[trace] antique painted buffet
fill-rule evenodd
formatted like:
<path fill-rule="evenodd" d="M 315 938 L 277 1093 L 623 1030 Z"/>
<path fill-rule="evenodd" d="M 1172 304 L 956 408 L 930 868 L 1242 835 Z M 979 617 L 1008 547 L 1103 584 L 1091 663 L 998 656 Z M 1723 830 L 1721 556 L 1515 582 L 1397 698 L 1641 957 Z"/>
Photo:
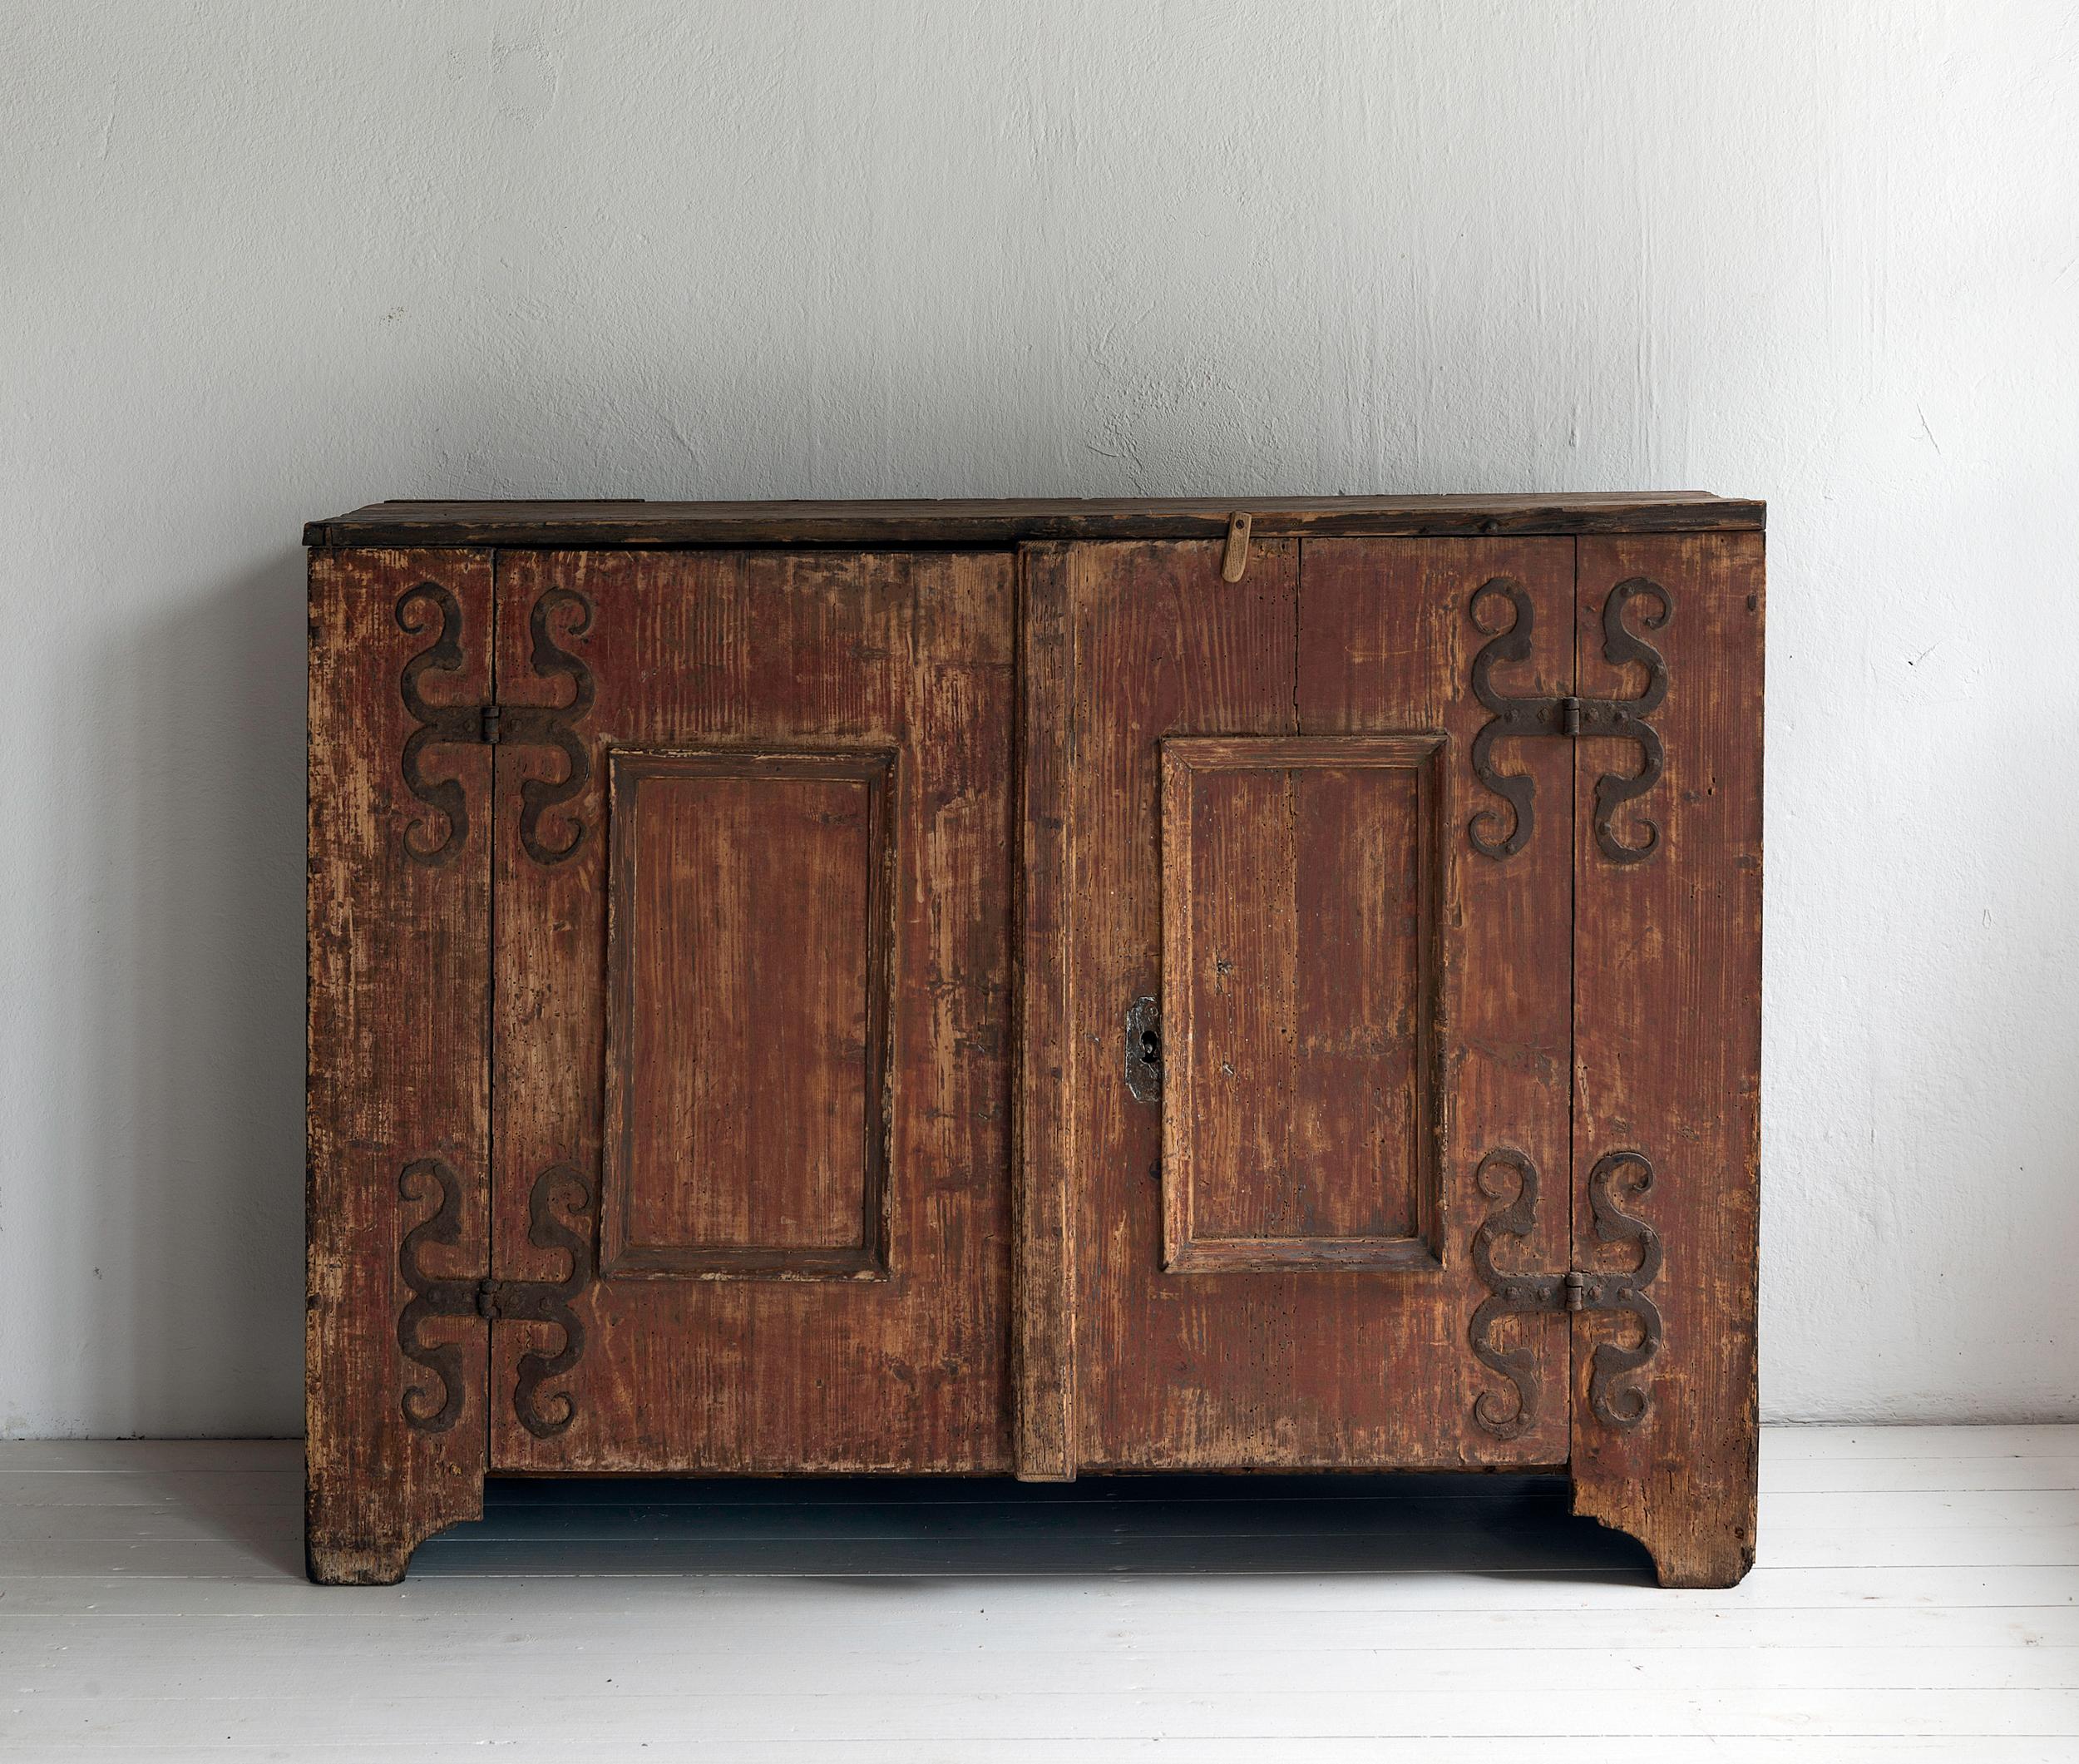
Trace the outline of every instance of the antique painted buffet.
<path fill-rule="evenodd" d="M 387 502 L 309 526 L 308 1564 L 319 1581 L 394 1582 L 426 1534 L 479 1511 L 486 1474 L 1016 1475 L 1320 1469 L 1564 1470 L 1578 1509 L 1643 1540 L 1667 1584 L 1728 1585 L 1754 1552 L 1763 588 L 1762 506 L 1689 492 L 1662 496 L 837 503 Z"/>

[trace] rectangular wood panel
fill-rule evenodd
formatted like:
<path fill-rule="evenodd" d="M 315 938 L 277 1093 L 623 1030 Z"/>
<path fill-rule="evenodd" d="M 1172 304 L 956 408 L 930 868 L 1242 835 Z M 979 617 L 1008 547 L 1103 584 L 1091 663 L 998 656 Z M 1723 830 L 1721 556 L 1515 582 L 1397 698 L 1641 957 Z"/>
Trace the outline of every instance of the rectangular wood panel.
<path fill-rule="evenodd" d="M 419 1305 L 402 1263 L 452 1297 L 487 1274 L 490 751 L 474 742 L 475 709 L 491 699 L 491 565 L 485 552 L 315 551 L 309 567 L 307 1166 L 307 1548 L 312 1576 L 332 1582 L 393 1582 L 421 1536 L 479 1510 L 486 1452 L 486 1326 L 466 1307 Z"/>
<path fill-rule="evenodd" d="M 602 1272 L 612 1275 L 872 1276 L 885 1272 L 882 1195 L 886 1173 L 894 751 L 818 752 L 748 748 L 692 752 L 618 748 L 609 753 L 611 840 Z"/>
<path fill-rule="evenodd" d="M 1436 1266 L 1439 1254 L 1435 1067 L 1442 736 L 1414 734 L 1321 738 L 1177 738 L 1163 743 L 1164 1265 L 1173 1271 Z"/>
<path fill-rule="evenodd" d="M 495 1263 L 502 1279 L 556 1280 L 565 1271 L 530 1204 L 544 1170 L 599 1171 L 606 1134 L 609 751 L 622 748 L 898 755 L 887 783 L 890 922 L 885 1278 L 677 1278 L 609 1273 L 571 1298 L 582 1350 L 541 1383 L 538 1405 L 522 1413 L 513 1392 L 532 1355 L 556 1355 L 562 1344 L 552 1325 L 510 1317 L 494 1324 L 493 1464 L 521 1471 L 977 1472 L 1010 1467 L 1008 1346 L 1013 575 L 1009 555 L 720 551 L 500 553 L 500 689 L 510 723 L 518 707 L 565 706 L 572 747 L 502 741 L 498 750 Z M 797 1025 L 827 1024 L 838 1007 L 804 938 L 798 951 L 768 942 L 765 960 L 791 967 Z M 782 1146 L 802 1127 L 753 1113 L 733 1129 Z M 672 1228 L 715 1229 L 693 1214 Z"/>
<path fill-rule="evenodd" d="M 1637 1253 L 1597 1229 L 1591 1178 L 1612 1154 L 1632 1153 L 1645 1164 L 1612 1170 L 1607 1198 L 1655 1230 L 1665 1261 L 1647 1292 L 1660 1314 L 1660 1348 L 1645 1366 L 1596 1390 L 1598 1361 L 1641 1346 L 1635 1319 L 1583 1317 L 1575 1325 L 1575 1505 L 1646 1541 L 1667 1584 L 1729 1585 L 1751 1566 L 1755 1546 L 1756 1233 L 1758 1215 L 1764 617 L 1762 542 L 1753 535 L 1582 541 L 1576 634 L 1583 694 L 1635 699 L 1647 684 L 1639 662 L 1608 660 L 1606 611 L 1620 585 L 1618 628 L 1663 658 L 1667 695 L 1644 719 L 1657 736 L 1665 768 L 1647 790 L 1614 808 L 1608 851 L 1596 833 L 1598 782 L 1637 773 L 1642 756 L 1635 742 L 1600 737 L 1577 744 L 1575 1124 L 1573 1160 L 1578 1266 L 1623 1268 Z"/>

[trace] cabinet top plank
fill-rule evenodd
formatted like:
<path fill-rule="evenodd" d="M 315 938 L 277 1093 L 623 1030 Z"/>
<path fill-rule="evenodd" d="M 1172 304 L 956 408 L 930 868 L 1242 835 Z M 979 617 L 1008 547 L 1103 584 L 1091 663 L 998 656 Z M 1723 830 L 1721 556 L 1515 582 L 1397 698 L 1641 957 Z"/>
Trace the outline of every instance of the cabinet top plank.
<path fill-rule="evenodd" d="M 1299 535 L 1435 536 L 1761 531 L 1765 504 L 1686 490 L 1683 492 L 1197 498 L 688 502 L 630 500 L 387 501 L 305 526 L 306 546 L 655 547 L 751 545 L 998 545 L 1046 540 L 1220 538 L 1233 514 L 1248 513 L 1257 537 Z"/>

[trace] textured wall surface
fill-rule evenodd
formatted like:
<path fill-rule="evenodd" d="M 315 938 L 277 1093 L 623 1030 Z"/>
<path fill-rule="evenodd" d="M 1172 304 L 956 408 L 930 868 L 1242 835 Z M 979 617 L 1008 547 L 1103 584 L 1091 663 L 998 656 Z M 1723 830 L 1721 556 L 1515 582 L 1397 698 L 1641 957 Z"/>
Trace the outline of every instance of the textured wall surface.
<path fill-rule="evenodd" d="M 1244 0 L 783 4 L 579 0 L 78 0 L 0 9 L 0 595 L 10 660 L 0 708 L 8 835 L 0 844 L 0 1433 L 285 1432 L 300 1425 L 301 521 L 383 496 L 1164 493 L 1706 487 L 1772 504 L 1764 1366 L 1768 1411 L 1790 1419 L 2079 1416 L 2079 688 L 2073 513 L 2079 459 L 2079 14 L 2061 0 Z"/>

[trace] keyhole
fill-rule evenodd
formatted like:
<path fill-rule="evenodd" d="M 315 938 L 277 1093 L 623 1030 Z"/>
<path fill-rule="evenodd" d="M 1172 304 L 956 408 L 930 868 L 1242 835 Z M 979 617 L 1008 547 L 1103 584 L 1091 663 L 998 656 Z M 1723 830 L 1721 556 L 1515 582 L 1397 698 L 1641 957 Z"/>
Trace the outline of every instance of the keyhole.
<path fill-rule="evenodd" d="M 1123 1048 L 1124 1080 L 1134 1100 L 1152 1105 L 1159 1102 L 1163 1081 L 1159 1006 L 1151 996 L 1135 999 L 1126 1013 Z"/>

